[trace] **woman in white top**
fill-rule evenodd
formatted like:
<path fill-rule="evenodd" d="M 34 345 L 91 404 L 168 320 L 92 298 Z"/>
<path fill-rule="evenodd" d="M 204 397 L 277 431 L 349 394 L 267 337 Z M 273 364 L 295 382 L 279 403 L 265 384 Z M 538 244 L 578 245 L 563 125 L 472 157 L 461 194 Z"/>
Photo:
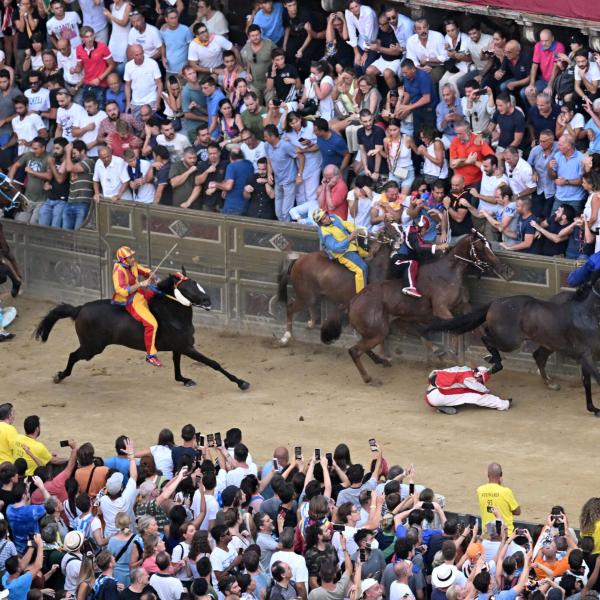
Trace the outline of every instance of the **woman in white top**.
<path fill-rule="evenodd" d="M 386 157 L 389 171 L 389 180 L 397 182 L 401 188 L 401 192 L 406 195 L 410 193 L 415 177 L 415 173 L 411 156 L 411 149 L 414 145 L 414 142 L 410 136 L 401 133 L 401 124 L 398 119 L 392 118 L 389 122 L 387 130 L 387 134 L 383 142 L 384 157 Z"/>
<path fill-rule="evenodd" d="M 600 250 L 600 174 L 594 171 L 583 175 L 582 180 L 582 186 L 589 194 L 587 201 L 584 208 L 583 214 L 585 222 L 586 243 L 595 243 L 595 253 Z"/>
<path fill-rule="evenodd" d="M 555 131 L 556 139 L 559 139 L 563 133 L 568 133 L 576 140 L 584 139 L 586 137 L 586 133 L 584 129 L 585 123 L 585 119 L 583 115 L 575 112 L 575 105 L 571 102 L 565 102 L 560 109 L 560 113 L 557 119 Z"/>
<path fill-rule="evenodd" d="M 332 94 L 334 86 L 334 82 L 330 74 L 330 68 L 325 60 L 320 62 L 313 62 L 310 68 L 311 75 L 304 81 L 304 90 L 300 104 L 304 106 L 309 98 L 318 102 L 318 112 L 321 117 L 330 122 L 334 116 L 334 108 Z"/>
<path fill-rule="evenodd" d="M 195 23 L 201 21 L 205 23 L 209 33 L 220 35 L 227 37 L 229 32 L 228 23 L 224 15 L 221 11 L 215 9 L 215 6 L 212 0 L 201 0 L 198 2 L 197 13 Z"/>
<path fill-rule="evenodd" d="M 373 191 L 373 180 L 369 177 L 365 175 L 358 175 L 354 182 L 354 188 L 349 191 L 347 197 L 349 209 L 348 214 L 348 221 L 352 223 L 357 227 L 362 227 L 370 232 L 373 226 L 371 222 L 371 210 L 373 203 L 379 201 L 379 195 Z"/>
<path fill-rule="evenodd" d="M 303 179 L 302 183 L 296 185 L 296 204 L 299 205 L 315 199 L 320 182 L 320 174 L 322 162 L 322 156 L 318 149 L 317 140 L 313 130 L 313 124 L 304 120 L 295 112 L 290 112 L 287 117 L 285 139 L 290 142 L 303 153 L 305 161 L 303 172 Z"/>
<path fill-rule="evenodd" d="M 467 49 L 469 44 L 469 38 L 466 34 L 461 32 L 455 19 L 446 19 L 444 22 L 445 33 L 445 45 L 449 58 L 454 61 L 454 65 L 453 72 L 447 70 L 439 83 L 440 98 L 442 88 L 447 83 L 451 83 L 457 91 L 458 82 L 465 74 L 469 70 L 470 56 Z"/>
<path fill-rule="evenodd" d="M 124 64 L 127 60 L 126 52 L 128 44 L 128 35 L 131 28 L 130 21 L 131 4 L 126 0 L 117 0 L 110 5 L 110 10 L 105 9 L 104 14 L 111 23 L 112 27 L 112 31 L 109 40 L 108 47 L 111 52 L 113 60 L 119 64 Z"/>
<path fill-rule="evenodd" d="M 431 185 L 440 179 L 446 179 L 448 176 L 448 165 L 443 142 L 440 138 L 436 136 L 436 131 L 433 127 L 425 125 L 422 129 L 420 135 L 423 145 L 412 149 L 423 158 L 424 162 L 422 170 L 425 181 Z"/>
<path fill-rule="evenodd" d="M 173 548 L 171 562 L 176 577 L 183 582 L 191 582 L 194 576 L 188 557 L 193 539 L 196 532 L 195 526 L 191 523 L 186 523 L 181 527 L 182 533 L 182 540 Z"/>
<path fill-rule="evenodd" d="M 173 434 L 171 430 L 165 428 L 160 431 L 157 444 L 148 448 L 141 450 L 136 453 L 137 458 L 147 455 L 152 455 L 157 468 L 161 471 L 165 479 L 169 480 L 173 478 L 172 448 L 175 446 Z"/>

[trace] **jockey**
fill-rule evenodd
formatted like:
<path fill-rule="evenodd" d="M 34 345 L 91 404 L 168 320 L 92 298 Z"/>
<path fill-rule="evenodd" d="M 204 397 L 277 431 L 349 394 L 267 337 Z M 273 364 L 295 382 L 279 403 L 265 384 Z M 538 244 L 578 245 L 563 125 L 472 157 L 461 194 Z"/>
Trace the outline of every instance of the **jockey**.
<path fill-rule="evenodd" d="M 356 293 L 360 292 L 364 287 L 367 281 L 368 268 L 363 259 L 368 253 L 356 243 L 357 232 L 353 224 L 343 220 L 336 215 L 330 215 L 322 209 L 316 209 L 312 215 L 314 221 L 319 227 L 319 235 L 321 246 L 331 260 L 336 260 L 341 264 L 354 273 Z"/>
<path fill-rule="evenodd" d="M 600 251 L 590 256 L 584 265 L 570 272 L 567 278 L 567 284 L 572 287 L 576 287 L 584 283 L 589 280 L 594 272 L 600 269 Z"/>
<path fill-rule="evenodd" d="M 443 251 L 447 248 L 447 244 L 436 245 L 425 241 L 423 236 L 430 228 L 431 221 L 426 215 L 421 215 L 409 228 L 404 242 L 397 251 L 393 253 L 391 257 L 394 262 L 394 266 L 399 276 L 403 277 L 404 283 L 402 293 L 406 295 L 418 298 L 422 297 L 421 293 L 417 290 L 416 285 L 419 268 L 419 261 L 427 255 L 434 254 L 438 249 Z"/>
<path fill-rule="evenodd" d="M 135 252 L 125 245 L 117 250 L 116 257 L 117 261 L 113 269 L 113 284 L 115 292 L 112 298 L 112 303 L 123 306 L 132 317 L 144 325 L 144 340 L 147 354 L 146 361 L 154 366 L 161 367 L 163 363 L 157 358 L 155 342 L 158 324 L 155 318 L 149 310 L 148 301 L 154 296 L 154 291 L 148 289 L 153 280 L 150 269 L 137 263 Z M 140 276 L 145 280 L 139 281 Z"/>
<path fill-rule="evenodd" d="M 490 378 L 489 370 L 484 367 L 471 368 L 467 366 L 458 366 L 440 370 L 433 370 L 429 376 L 429 384 L 425 398 L 425 402 L 430 406 L 445 414 L 456 414 L 456 406 L 464 404 L 473 404 L 483 407 L 494 408 L 498 410 L 508 410 L 512 403 L 512 399 L 504 400 L 492 394 L 484 383 Z"/>

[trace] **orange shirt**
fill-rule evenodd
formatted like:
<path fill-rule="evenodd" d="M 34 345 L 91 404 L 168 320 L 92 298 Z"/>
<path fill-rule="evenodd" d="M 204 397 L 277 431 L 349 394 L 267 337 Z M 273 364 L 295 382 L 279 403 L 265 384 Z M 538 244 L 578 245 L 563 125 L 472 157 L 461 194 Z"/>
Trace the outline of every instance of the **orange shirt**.
<path fill-rule="evenodd" d="M 493 155 L 494 151 L 487 143 L 483 142 L 479 144 L 475 143 L 475 140 L 480 137 L 473 133 L 471 133 L 468 143 L 462 143 L 457 136 L 451 141 L 449 152 L 450 160 L 467 158 L 472 153 L 477 153 L 477 161 L 481 161 L 485 156 Z M 466 187 L 473 185 L 481 181 L 482 175 L 480 168 L 475 163 L 458 167 L 454 169 L 455 174 L 463 176 Z"/>
<path fill-rule="evenodd" d="M 109 470 L 108 467 L 102 466 L 96 467 L 92 476 L 92 470 L 95 465 L 88 465 L 88 466 L 78 468 L 75 473 L 75 478 L 79 487 L 79 493 L 86 492 L 89 483 L 89 491 L 87 492 L 91 499 L 93 500 L 106 483 L 107 475 Z M 90 484 L 90 477 L 93 478 Z"/>
<path fill-rule="evenodd" d="M 538 563 L 551 570 L 554 578 L 560 576 L 566 572 L 569 568 L 568 557 L 566 556 L 560 560 L 545 560 L 540 550 L 535 560 Z M 548 576 L 542 569 L 534 568 L 537 578 L 542 579 Z"/>

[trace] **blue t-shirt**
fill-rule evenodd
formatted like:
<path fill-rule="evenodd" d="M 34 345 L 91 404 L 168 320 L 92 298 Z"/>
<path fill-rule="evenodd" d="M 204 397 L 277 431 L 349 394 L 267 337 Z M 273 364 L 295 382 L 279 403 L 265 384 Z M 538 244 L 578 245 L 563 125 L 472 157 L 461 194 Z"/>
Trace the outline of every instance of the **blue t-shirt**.
<path fill-rule="evenodd" d="M 296 149 L 290 142 L 280 139 L 278 145 L 274 147 L 267 143 L 265 146 L 266 155 L 272 166 L 272 170 L 274 174 L 276 184 L 286 184 L 294 182 L 298 172 L 296 161 Z"/>
<path fill-rule="evenodd" d="M 528 119 L 534 130 L 536 140 L 538 139 L 541 132 L 545 129 L 555 130 L 557 119 L 560 113 L 560 107 L 557 105 L 553 105 L 549 116 L 545 117 L 541 115 L 537 107 L 538 106 L 531 106 L 528 113 Z"/>
<path fill-rule="evenodd" d="M 119 107 L 120 111 L 124 113 L 126 109 L 125 92 L 124 85 L 122 85 L 119 91 L 115 93 L 109 88 L 106 89 L 106 94 L 105 98 L 106 98 L 105 102 L 113 101 L 116 102 Z"/>
<path fill-rule="evenodd" d="M 525 241 L 525 235 L 531 234 L 535 235 L 536 231 L 531 224 L 534 219 L 534 215 L 530 215 L 524 218 L 521 215 L 518 219 L 517 226 L 517 238 L 519 242 Z M 521 250 L 524 252 L 533 252 L 533 245 L 528 248 Z"/>
<path fill-rule="evenodd" d="M 6 516 L 12 531 L 14 544 L 21 555 L 26 551 L 28 536 L 40 532 L 39 525 L 39 521 L 46 513 L 45 507 L 38 505 L 30 505 L 18 507 L 14 505 L 9 505 L 6 510 Z"/>
<path fill-rule="evenodd" d="M 171 449 L 172 460 L 175 471 L 180 468 L 179 462 L 184 455 L 188 455 L 194 460 L 200 456 L 197 450 L 190 447 L 176 446 Z"/>
<path fill-rule="evenodd" d="M 577 150 L 568 158 L 560 151 L 556 152 L 553 157 L 557 162 L 556 172 L 558 177 L 562 177 L 568 180 L 572 180 L 579 179 L 582 174 L 582 166 L 583 154 Z M 583 200 L 586 193 L 584 189 L 581 185 L 556 185 L 555 199 L 565 202 L 579 202 Z"/>
<path fill-rule="evenodd" d="M 167 62 L 167 72 L 172 73 L 180 73 L 182 69 L 187 63 L 188 46 L 193 37 L 189 27 L 181 24 L 173 31 L 166 26 L 160 30 L 160 35 L 165 46 Z"/>
<path fill-rule="evenodd" d="M 600 153 L 600 129 L 593 119 L 590 118 L 583 129 L 587 130 L 591 130 L 594 134 L 594 138 L 589 144 L 589 153 Z"/>
<path fill-rule="evenodd" d="M 285 33 L 283 25 L 283 5 L 276 1 L 272 6 L 272 12 L 267 15 L 262 8 L 256 13 L 253 20 L 253 24 L 260 26 L 262 33 L 262 37 L 267 38 L 276 44 L 278 44 L 282 39 Z"/>
<path fill-rule="evenodd" d="M 214 92 L 210 96 L 206 96 L 206 102 L 209 124 L 213 116 L 214 117 L 219 115 L 219 102 L 226 97 L 220 88 L 216 88 Z M 217 126 L 210 136 L 214 139 L 218 139 L 221 133 L 220 126 Z"/>
<path fill-rule="evenodd" d="M 114 456 L 104 460 L 104 465 L 110 469 L 116 470 L 123 474 L 124 478 L 123 485 L 126 485 L 129 478 L 129 462 L 127 458 Z"/>
<path fill-rule="evenodd" d="M 322 163 L 323 167 L 330 165 L 341 166 L 345 154 L 348 153 L 348 147 L 346 141 L 338 134 L 332 131 L 329 140 L 322 137 L 317 137 L 317 144 L 322 157 Z"/>
<path fill-rule="evenodd" d="M 503 148 L 510 146 L 514 139 L 516 133 L 524 133 L 525 129 L 525 118 L 522 112 L 514 108 L 513 113 L 501 115 L 497 110 L 492 117 L 492 122 L 498 125 L 500 129 L 500 135 L 498 141 L 498 145 Z"/>
<path fill-rule="evenodd" d="M 243 189 L 255 173 L 252 163 L 245 159 L 234 161 L 228 165 L 224 177 L 225 181 L 230 180 L 234 181 L 233 187 L 226 195 L 224 205 L 221 212 L 225 214 L 231 214 L 240 215 L 244 213 L 246 208 L 246 202 L 243 196 Z"/>
<path fill-rule="evenodd" d="M 430 94 L 430 103 L 420 108 L 433 108 L 437 104 L 438 98 L 436 90 L 430 75 L 426 72 L 420 69 L 416 69 L 415 75 L 412 79 L 404 78 L 404 84 L 405 90 L 409 95 L 410 99 L 410 103 L 415 103 L 425 95 Z"/>
<path fill-rule="evenodd" d="M 31 572 L 27 571 L 12 581 L 8 581 L 9 574 L 5 573 L 2 578 L 3 588 L 9 591 L 9 596 L 10 600 L 26 600 L 31 587 L 33 577 Z"/>

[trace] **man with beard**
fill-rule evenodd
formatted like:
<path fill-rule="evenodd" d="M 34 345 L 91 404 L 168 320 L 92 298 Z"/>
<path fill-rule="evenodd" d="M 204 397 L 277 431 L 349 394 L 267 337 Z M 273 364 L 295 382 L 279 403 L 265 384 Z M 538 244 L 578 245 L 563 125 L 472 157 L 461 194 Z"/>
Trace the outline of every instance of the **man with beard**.
<path fill-rule="evenodd" d="M 56 133 L 58 137 L 64 136 L 70 143 L 74 141 L 75 137 L 73 133 L 73 129 L 76 124 L 82 122 L 87 116 L 85 109 L 80 105 L 74 103 L 71 94 L 66 88 L 62 88 L 57 93 L 57 99 L 59 106 L 56 116 Z"/>
<path fill-rule="evenodd" d="M 44 188 L 47 192 L 47 198 L 42 205 L 38 217 L 38 224 L 58 228 L 62 227 L 63 212 L 66 206 L 69 193 L 69 179 L 67 176 L 65 156 L 65 149 L 69 143 L 67 139 L 63 137 L 58 137 L 54 139 L 52 153 L 48 159 L 48 166 L 52 175 L 52 179 L 44 184 Z"/>
<path fill-rule="evenodd" d="M 79 118 L 73 125 L 72 133 L 75 138 L 80 139 L 85 142 L 88 150 L 88 156 L 94 157 L 98 155 L 98 149 L 97 151 L 99 127 L 103 120 L 107 118 L 107 113 L 99 108 L 97 100 L 94 96 L 89 96 L 84 99 L 85 114 L 80 112 Z"/>
<path fill-rule="evenodd" d="M 195 185 L 199 186 L 198 192 L 199 200 L 192 206 L 194 200 L 196 196 L 192 199 L 185 202 L 181 206 L 185 208 L 190 206 L 204 210 L 215 212 L 221 200 L 220 193 L 215 189 L 209 189 L 210 184 L 214 182 L 218 183 L 223 182 L 228 163 L 221 159 L 221 154 L 219 144 L 212 142 L 207 149 L 207 160 L 198 163 L 197 170 L 197 176 L 195 179 Z"/>
<path fill-rule="evenodd" d="M 198 127 L 195 140 L 194 139 L 193 147 L 196 152 L 199 161 L 204 162 L 208 161 L 208 150 L 209 146 L 213 143 L 207 125 Z"/>
<path fill-rule="evenodd" d="M 87 157 L 87 148 L 83 140 L 76 140 L 71 144 L 67 145 L 65 149 L 65 158 L 66 170 L 69 174 L 70 186 L 67 204 L 63 212 L 62 228 L 67 229 L 79 229 L 85 220 L 94 194 L 93 185 L 93 178 L 95 159 Z"/>
<path fill-rule="evenodd" d="M 121 120 L 124 121 L 130 125 L 138 137 L 144 130 L 143 125 L 130 114 L 121 112 L 116 101 L 107 101 L 105 107 L 107 116 L 100 124 L 98 131 L 98 143 L 105 143 L 109 136 L 116 132 L 116 127 L 117 121 Z"/>

